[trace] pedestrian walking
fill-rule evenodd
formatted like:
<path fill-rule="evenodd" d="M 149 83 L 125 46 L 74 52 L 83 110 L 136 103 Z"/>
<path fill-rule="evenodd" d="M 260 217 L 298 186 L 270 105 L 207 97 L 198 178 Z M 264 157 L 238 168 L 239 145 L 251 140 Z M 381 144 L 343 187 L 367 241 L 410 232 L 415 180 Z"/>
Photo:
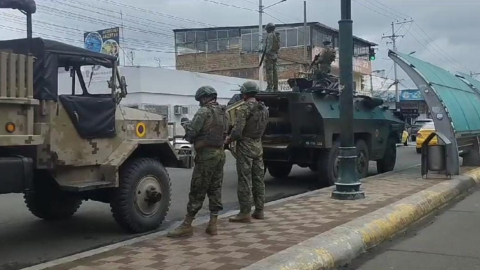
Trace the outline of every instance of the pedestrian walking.
<path fill-rule="evenodd" d="M 264 174 L 263 151 L 261 139 L 265 131 L 268 122 L 269 114 L 267 107 L 261 102 L 256 100 L 256 96 L 259 91 L 258 85 L 254 82 L 247 82 L 242 85 L 241 90 L 242 95 L 245 102 L 237 109 L 235 124 L 230 136 L 226 140 L 226 145 L 235 140 L 236 144 L 236 163 L 238 178 L 238 186 L 237 193 L 240 206 L 240 213 L 228 221 L 233 222 L 239 222 L 246 223 L 251 222 L 251 217 L 258 219 L 264 219 L 264 209 L 265 193 Z M 254 213 L 251 216 L 252 200 L 252 194 L 255 207 Z"/>
<path fill-rule="evenodd" d="M 182 121 L 182 125 L 185 130 L 187 140 L 194 144 L 194 148 L 196 152 L 195 159 L 195 165 L 192 176 L 186 217 L 182 224 L 177 228 L 168 234 L 169 237 L 176 237 L 193 236 L 193 230 L 192 223 L 197 213 L 201 209 L 207 194 L 209 199 L 210 220 L 205 233 L 212 235 L 217 235 L 217 222 L 218 214 L 223 208 L 221 198 L 223 179 L 223 169 L 225 162 L 224 142 L 226 138 L 228 130 L 228 124 L 226 114 L 226 107 L 217 103 L 217 93 L 213 87 L 207 86 L 203 86 L 196 91 L 195 99 L 200 102 L 200 108 L 195 115 L 192 121 Z"/>

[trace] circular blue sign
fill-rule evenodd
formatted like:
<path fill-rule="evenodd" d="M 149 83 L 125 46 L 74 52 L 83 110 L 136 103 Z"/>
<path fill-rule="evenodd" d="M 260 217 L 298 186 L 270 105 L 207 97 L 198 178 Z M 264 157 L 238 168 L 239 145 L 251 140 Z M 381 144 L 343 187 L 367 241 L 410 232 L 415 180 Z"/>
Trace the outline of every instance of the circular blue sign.
<path fill-rule="evenodd" d="M 102 53 L 103 41 L 102 36 L 97 32 L 91 32 L 90 34 L 89 32 L 85 39 L 85 48 L 91 51 L 100 53 L 101 51 Z"/>

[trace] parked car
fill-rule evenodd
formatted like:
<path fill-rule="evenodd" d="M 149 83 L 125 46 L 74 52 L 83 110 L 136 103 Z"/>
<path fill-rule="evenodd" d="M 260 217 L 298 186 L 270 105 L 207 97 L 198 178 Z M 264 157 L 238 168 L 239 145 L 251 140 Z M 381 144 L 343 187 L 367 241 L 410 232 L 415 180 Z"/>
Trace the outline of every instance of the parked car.
<path fill-rule="evenodd" d="M 420 130 L 418 132 L 416 136 L 417 137 L 416 142 L 416 152 L 420 154 L 421 152 L 421 147 L 423 143 L 431 133 L 435 131 L 435 128 L 433 120 L 432 122 L 428 122 L 424 124 Z M 436 135 L 430 142 L 429 145 L 438 145 L 438 140 Z"/>
<path fill-rule="evenodd" d="M 175 144 L 173 141 L 169 142 L 174 146 L 176 151 L 180 154 L 183 154 L 184 151 L 182 150 L 186 150 L 191 151 L 192 149 L 192 144 L 185 140 L 176 138 L 178 139 L 175 139 Z"/>
<path fill-rule="evenodd" d="M 433 123 L 433 120 L 431 119 L 417 119 L 413 124 L 411 128 L 411 132 L 410 133 L 411 137 L 411 141 L 416 141 L 416 136 L 419 131 L 423 126 L 424 124 L 429 123 Z"/>

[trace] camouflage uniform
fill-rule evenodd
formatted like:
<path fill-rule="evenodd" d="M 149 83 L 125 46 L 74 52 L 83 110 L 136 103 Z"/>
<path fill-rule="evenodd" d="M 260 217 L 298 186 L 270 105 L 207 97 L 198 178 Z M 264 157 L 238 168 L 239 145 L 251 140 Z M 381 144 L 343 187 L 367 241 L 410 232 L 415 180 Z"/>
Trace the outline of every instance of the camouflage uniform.
<path fill-rule="evenodd" d="M 168 234 L 169 237 L 174 237 L 191 236 L 193 233 L 192 222 L 197 213 L 202 207 L 206 194 L 209 198 L 209 209 L 211 213 L 209 225 L 206 230 L 207 234 L 217 235 L 217 224 L 218 212 L 223 209 L 221 198 L 223 179 L 223 169 L 225 162 L 224 142 L 228 131 L 228 122 L 226 114 L 226 107 L 218 104 L 214 99 L 202 104 L 203 97 L 216 97 L 217 93 L 212 87 L 205 86 L 197 90 L 196 100 L 201 102 L 201 107 L 197 112 L 192 120 L 182 119 L 182 124 L 186 133 L 185 137 L 189 142 L 193 143 L 196 151 L 195 162 L 195 166 L 193 171 L 189 196 L 189 201 L 187 207 L 187 215 L 183 223 L 173 231 Z"/>
<path fill-rule="evenodd" d="M 315 79 L 319 81 L 328 76 L 331 72 L 331 65 L 336 59 L 336 50 L 330 46 L 330 42 L 326 41 L 324 42 L 325 48 L 323 52 L 316 56 L 313 64 L 314 70 Z"/>
<path fill-rule="evenodd" d="M 227 121 L 225 107 L 215 102 L 211 102 L 201 107 L 195 115 L 192 121 L 183 125 L 186 132 L 186 139 L 193 143 L 196 151 L 194 172 L 193 170 L 189 198 L 189 202 L 187 206 L 187 215 L 194 217 L 202 207 L 206 194 L 209 198 L 209 208 L 212 213 L 217 213 L 223 209 L 221 199 L 221 191 L 223 179 L 223 169 L 225 162 L 225 153 L 223 147 L 223 143 L 226 136 L 227 128 Z"/>
<path fill-rule="evenodd" d="M 267 24 L 267 31 L 272 30 L 267 33 L 264 50 L 265 54 L 265 59 L 264 57 L 267 83 L 267 91 L 278 91 L 278 84 L 277 63 L 277 59 L 278 59 L 277 55 L 279 50 L 279 46 L 280 34 L 274 31 L 274 27 L 273 24 Z"/>
<path fill-rule="evenodd" d="M 240 206 L 240 214 L 250 214 L 252 204 L 251 199 L 253 193 L 253 199 L 256 211 L 263 211 L 265 196 L 263 153 L 262 143 L 261 139 L 266 128 L 268 121 L 269 113 L 267 107 L 261 102 L 247 100 L 237 111 L 236 123 L 231 135 L 231 140 L 236 142 L 236 162 L 238 178 L 238 184 L 237 193 Z"/>

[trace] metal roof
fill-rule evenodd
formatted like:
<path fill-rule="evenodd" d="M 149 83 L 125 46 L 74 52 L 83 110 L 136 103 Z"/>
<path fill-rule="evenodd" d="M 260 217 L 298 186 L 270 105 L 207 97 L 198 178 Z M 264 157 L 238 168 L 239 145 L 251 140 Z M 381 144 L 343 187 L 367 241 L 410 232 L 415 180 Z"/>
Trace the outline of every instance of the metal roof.
<path fill-rule="evenodd" d="M 246 26 L 226 26 L 218 27 L 196 28 L 191 28 L 173 29 L 174 33 L 180 32 L 195 31 L 222 30 L 241 29 L 245 29 L 258 28 L 258 25 L 250 25 Z M 307 25 L 319 28 L 338 34 L 339 30 L 318 22 L 307 22 Z M 276 28 L 283 27 L 300 27 L 304 25 L 304 23 L 289 23 L 287 24 L 275 24 Z M 370 46 L 377 46 L 378 44 L 369 41 L 358 37 L 354 36 L 354 40 L 359 41 L 366 44 Z"/>

